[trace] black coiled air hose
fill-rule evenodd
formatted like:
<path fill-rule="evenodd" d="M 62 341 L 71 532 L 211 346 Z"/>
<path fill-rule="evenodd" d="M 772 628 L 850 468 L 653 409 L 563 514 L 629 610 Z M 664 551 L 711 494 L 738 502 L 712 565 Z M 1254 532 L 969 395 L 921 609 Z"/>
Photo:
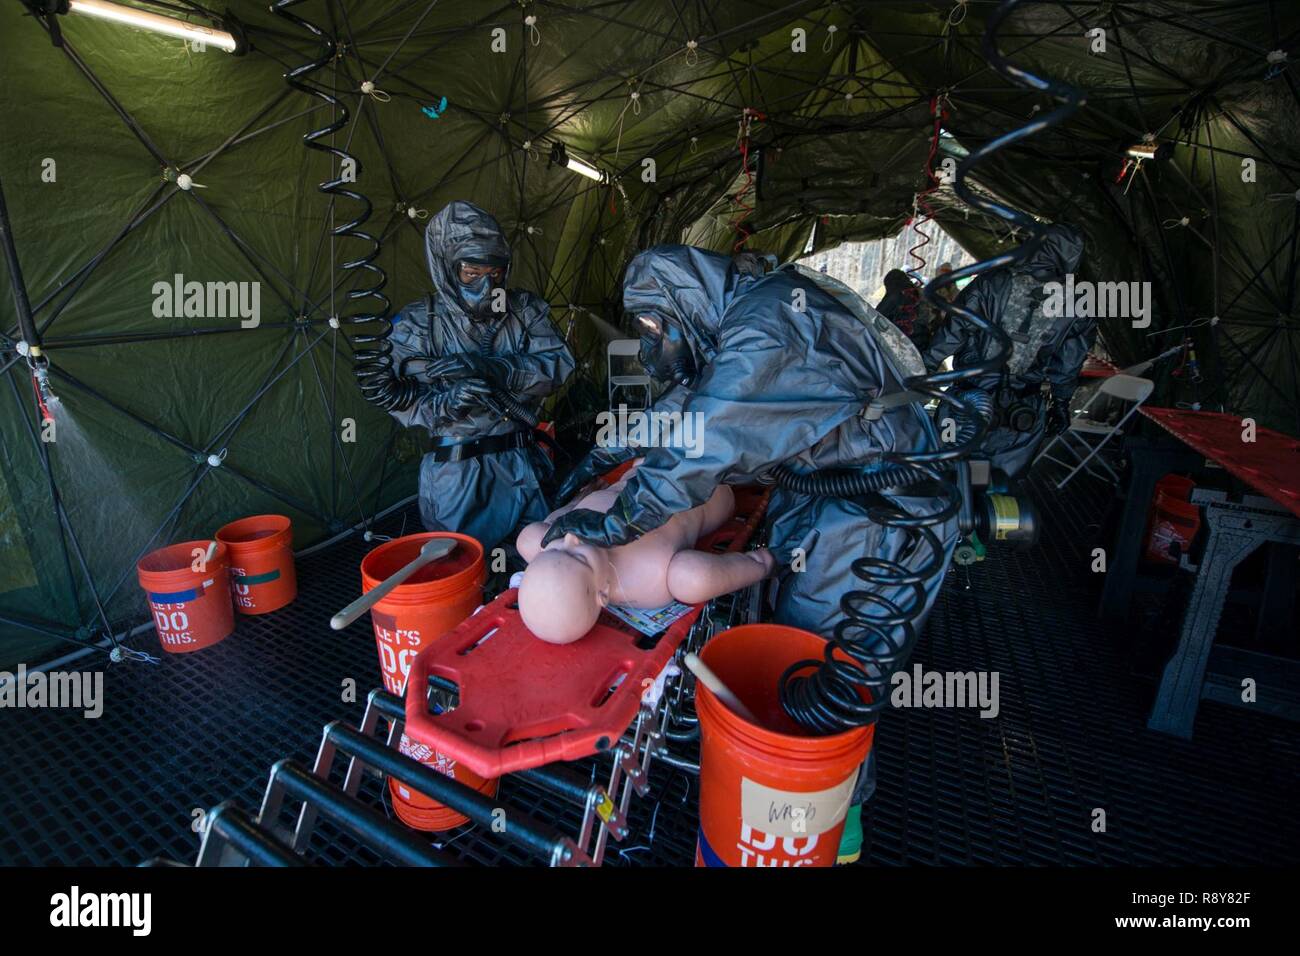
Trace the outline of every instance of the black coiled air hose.
<path fill-rule="evenodd" d="M 893 465 L 871 472 L 837 472 L 826 471 L 799 473 L 783 463 L 770 472 L 781 488 L 807 495 L 847 498 L 868 495 L 890 488 L 910 486 L 931 480 L 932 474 L 927 470 L 906 465 Z M 957 445 L 968 444 L 991 419 L 993 411 L 992 398 L 982 388 L 963 391 L 959 396 L 963 406 L 957 413 L 958 429 L 954 440 Z"/>
<path fill-rule="evenodd" d="M 540 420 L 523 404 L 503 388 L 493 393 L 492 399 L 497 408 L 506 416 L 535 430 Z M 493 345 L 499 329 L 499 323 L 483 322 L 477 331 L 476 344 L 479 352 L 484 355 L 494 355 Z"/>
<path fill-rule="evenodd" d="M 391 343 L 392 325 L 388 318 L 391 303 L 383 292 L 387 279 L 385 271 L 375 263 L 381 244 L 379 239 L 361 228 L 371 216 L 372 205 L 366 196 L 346 186 L 349 181 L 340 176 L 318 185 L 321 192 L 355 201 L 361 208 L 354 218 L 332 228 L 331 235 L 337 238 L 351 238 L 370 244 L 366 253 L 341 264 L 343 270 L 362 270 L 373 275 L 375 283 L 369 287 L 353 289 L 346 294 L 349 301 L 374 300 L 374 304 L 353 315 L 339 318 L 340 325 L 351 344 L 353 352 L 353 370 L 363 398 L 387 411 L 407 409 L 416 403 L 421 391 L 420 382 L 394 374 Z M 325 67 L 336 57 L 336 44 L 320 27 L 287 11 L 304 0 L 278 0 L 271 7 L 272 12 L 314 35 L 323 45 L 321 57 L 292 69 L 284 75 L 289 85 L 329 104 L 335 112 L 333 121 L 303 136 L 305 146 L 352 163 L 359 179 L 360 164 L 348 151 L 318 141 L 348 126 L 350 113 L 338 98 L 303 79 L 307 76 Z"/>
<path fill-rule="evenodd" d="M 990 16 L 982 41 L 983 57 L 1011 83 L 1054 97 L 1060 106 L 972 151 L 958 167 L 954 190 L 965 203 L 1031 232 L 1031 239 L 1017 248 L 932 279 L 923 289 L 928 302 L 945 317 L 951 316 L 994 340 L 993 354 L 979 362 L 949 371 L 912 377 L 904 383 L 906 389 L 949 406 L 958 425 L 957 442 L 935 451 L 888 452 L 883 459 L 898 467 L 849 477 L 871 486 L 873 476 L 887 476 L 897 487 L 931 479 L 936 495 L 947 503 L 937 512 L 915 516 L 885 502 L 868 508 L 869 519 L 885 527 L 903 530 L 909 537 L 899 557 L 907 561 L 921 552 L 929 557 L 918 570 L 910 570 L 899 560 L 868 556 L 852 563 L 852 573 L 870 588 L 845 592 L 839 605 L 845 617 L 837 626 L 821 660 L 796 661 L 781 677 L 779 692 L 784 710 L 812 733 L 831 734 L 873 723 L 887 702 L 891 675 L 908 660 L 925 605 L 925 584 L 946 570 L 945 548 L 934 531 L 961 510 L 963 492 L 947 475 L 979 445 L 993 412 L 987 391 L 957 386 L 1002 370 L 1011 347 L 1009 336 L 993 321 L 938 296 L 937 291 L 966 277 L 1020 263 L 1039 248 L 1044 228 L 1030 215 L 972 191 L 965 181 L 970 172 L 995 152 L 1063 122 L 1083 103 L 1082 93 L 1072 86 L 1036 76 L 1004 59 L 997 47 L 998 32 L 1007 18 L 1024 0 L 1004 0 Z M 904 595 L 897 603 L 881 593 L 902 588 Z M 860 483 L 841 478 L 838 487 L 851 491 Z"/>
<path fill-rule="evenodd" d="M 807 473 L 800 473 L 783 464 L 773 469 L 771 473 L 781 488 L 807 495 L 845 498 L 866 495 L 889 488 L 909 485 L 929 480 L 930 476 L 924 471 L 905 466 L 890 466 L 874 472 L 841 472 L 823 471 Z"/>

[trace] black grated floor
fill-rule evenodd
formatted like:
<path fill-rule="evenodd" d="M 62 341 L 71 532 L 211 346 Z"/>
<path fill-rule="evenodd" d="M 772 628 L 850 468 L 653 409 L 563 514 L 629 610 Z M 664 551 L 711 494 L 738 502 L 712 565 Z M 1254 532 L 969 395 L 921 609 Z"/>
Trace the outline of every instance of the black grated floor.
<path fill-rule="evenodd" d="M 1286 808 L 1300 781 L 1300 725 L 1208 702 L 1201 704 L 1194 742 L 1179 742 L 1143 729 L 1153 687 L 1129 668 L 1134 631 L 1097 625 L 1095 583 L 1087 567 L 1106 493 L 1082 478 L 1064 495 L 1035 488 L 1047 533 L 1031 554 L 1000 553 L 968 572 L 954 567 L 912 661 L 930 670 L 997 670 L 1001 709 L 997 719 L 981 719 L 975 711 L 910 709 L 888 711 L 877 729 L 879 792 L 870 810 L 864 864 L 1282 864 L 1300 861 L 1300 825 Z M 131 865 L 159 856 L 192 863 L 197 850 L 196 811 L 229 799 L 255 812 L 273 762 L 288 755 L 310 764 L 324 723 L 337 718 L 358 722 L 367 690 L 380 683 L 374 641 L 365 620 L 338 634 L 328 630 L 328 617 L 358 593 L 358 561 L 369 546 L 356 538 L 299 562 L 300 598 L 274 616 L 243 620 L 234 636 L 199 654 L 163 657 L 162 665 L 109 664 L 100 656 L 79 663 L 87 669 L 105 667 L 106 712 L 98 721 L 56 710 L 0 710 L 0 865 Z M 684 773 L 658 765 L 649 798 L 633 802 L 633 833 L 624 846 L 612 845 L 607 865 L 689 865 L 694 855 L 696 781 Z M 515 778 L 502 782 L 500 799 L 575 834 L 579 810 Z M 444 837 L 448 850 L 482 865 L 538 862 L 469 826 Z M 323 824 L 311 846 L 312 859 L 339 864 L 383 861 Z M 580 773 L 608 774 L 602 761 L 575 764 Z M 373 802 L 384 799 L 378 781 L 368 780 L 364 791 Z M 1105 832 L 1093 831 L 1097 809 L 1105 810 Z M 156 639 L 146 634 L 138 646 L 157 653 Z M 351 681 L 357 703 L 343 700 Z M 400 518 L 383 530 L 399 534 Z"/>

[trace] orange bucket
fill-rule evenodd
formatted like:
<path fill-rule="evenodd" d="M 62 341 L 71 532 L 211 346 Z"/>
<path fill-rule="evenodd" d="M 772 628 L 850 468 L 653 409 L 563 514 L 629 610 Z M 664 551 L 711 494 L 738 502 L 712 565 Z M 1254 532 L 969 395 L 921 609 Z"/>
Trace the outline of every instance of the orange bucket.
<path fill-rule="evenodd" d="M 1177 474 L 1168 474 L 1158 481 L 1150 510 L 1143 557 L 1151 563 L 1178 564 L 1178 560 L 1170 552 L 1176 542 L 1180 554 L 1187 553 L 1201 525 L 1200 508 L 1189 500 L 1196 483 Z"/>
<path fill-rule="evenodd" d="M 291 519 L 280 515 L 258 515 L 237 520 L 222 527 L 215 537 L 229 548 L 231 585 L 234 608 L 242 614 L 256 615 L 278 610 L 293 601 L 296 596 L 296 575 L 292 547 Z"/>
<path fill-rule="evenodd" d="M 458 625 L 480 605 L 486 573 L 482 544 L 470 536 L 442 531 L 405 536 L 386 543 L 367 554 L 361 565 L 363 592 L 369 591 L 413 560 L 431 538 L 453 538 L 459 543 L 451 553 L 426 565 L 380 600 L 370 611 L 386 690 L 396 695 L 404 695 L 411 662 L 427 644 Z M 406 825 L 423 830 L 449 830 L 468 821 L 467 817 L 406 787 L 399 780 L 388 780 L 395 811 Z M 488 796 L 495 795 L 498 780 L 481 778 L 433 749 L 402 734 L 400 751 Z"/>
<path fill-rule="evenodd" d="M 229 581 L 227 547 L 219 541 L 211 561 L 204 561 L 211 539 L 179 543 L 153 551 L 141 558 L 137 565 L 138 582 L 147 595 L 161 646 L 168 653 L 190 653 L 218 643 L 234 631 L 234 618 Z"/>
<path fill-rule="evenodd" d="M 778 683 L 783 671 L 799 660 L 824 658 L 826 640 L 797 628 L 768 624 L 753 624 L 730 629 L 712 638 L 699 656 L 750 709 L 764 726 L 747 722 L 721 703 L 702 683 L 697 683 L 696 705 L 701 727 L 700 823 L 696 866 L 767 867 L 828 867 L 834 865 L 844 823 L 860 767 L 871 748 L 873 725 L 829 736 L 811 736 L 785 713 L 779 702 Z"/>

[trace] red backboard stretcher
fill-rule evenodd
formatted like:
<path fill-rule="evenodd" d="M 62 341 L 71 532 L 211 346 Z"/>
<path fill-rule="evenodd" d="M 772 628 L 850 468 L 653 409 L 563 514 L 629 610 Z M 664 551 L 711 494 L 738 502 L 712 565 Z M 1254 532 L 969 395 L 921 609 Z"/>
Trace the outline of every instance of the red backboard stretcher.
<path fill-rule="evenodd" d="M 517 608 L 517 590 L 511 589 L 421 651 L 412 664 L 407 686 L 406 734 L 489 778 L 558 761 L 576 759 L 613 747 L 637 716 L 643 691 L 662 672 L 704 607 L 696 606 L 654 642 L 605 612 L 590 633 L 570 645 L 554 645 L 541 641 L 525 628 Z M 736 513 L 725 525 L 700 540 L 698 549 L 719 551 L 742 551 L 763 516 L 769 494 L 761 488 L 736 488 Z M 439 715 L 429 712 L 426 689 L 431 675 L 456 683 L 460 702 L 454 710 Z"/>

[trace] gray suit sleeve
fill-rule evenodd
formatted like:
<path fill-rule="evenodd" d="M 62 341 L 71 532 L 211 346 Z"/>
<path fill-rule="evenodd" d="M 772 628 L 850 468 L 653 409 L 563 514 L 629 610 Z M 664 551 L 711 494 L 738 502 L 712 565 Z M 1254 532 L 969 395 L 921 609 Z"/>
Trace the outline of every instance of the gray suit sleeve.
<path fill-rule="evenodd" d="M 553 393 L 568 379 L 575 366 L 574 357 L 550 319 L 548 304 L 534 296 L 530 296 L 522 311 L 526 330 L 527 352 L 495 356 L 510 367 L 508 390 L 518 396 L 541 399 Z"/>
<path fill-rule="evenodd" d="M 428 317 L 423 303 L 405 307 L 393 320 L 393 331 L 388 340 L 392 347 L 393 370 L 396 375 L 403 360 L 412 356 L 430 354 L 432 347 L 426 332 Z M 407 409 L 389 411 L 393 418 L 405 427 L 421 427 L 436 435 L 453 421 L 449 408 L 449 397 L 446 391 L 437 390 L 427 385 L 421 396 L 413 406 Z"/>

